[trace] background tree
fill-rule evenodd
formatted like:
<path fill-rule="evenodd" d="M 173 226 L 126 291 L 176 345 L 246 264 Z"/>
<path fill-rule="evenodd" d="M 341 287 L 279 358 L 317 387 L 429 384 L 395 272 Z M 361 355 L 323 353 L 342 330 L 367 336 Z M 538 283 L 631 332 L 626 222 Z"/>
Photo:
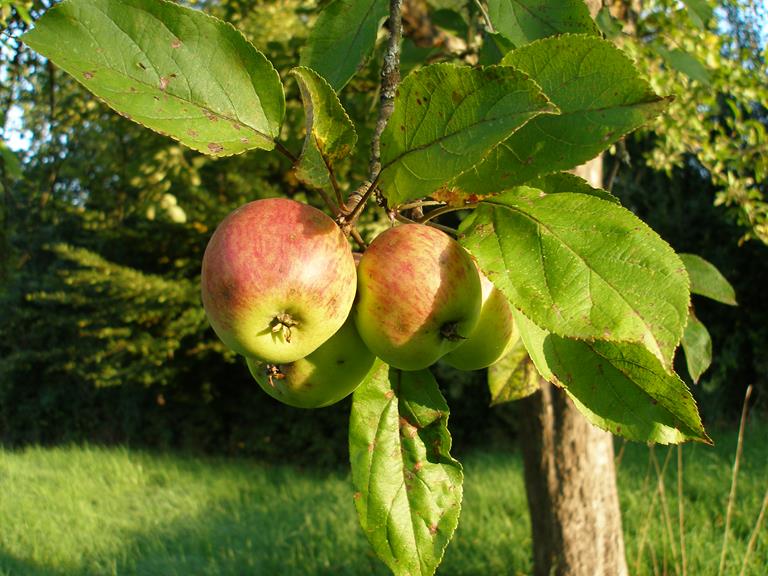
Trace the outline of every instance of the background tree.
<path fill-rule="evenodd" d="M 656 119 L 631 139 L 644 139 L 651 147 L 643 155 L 643 160 L 654 169 L 668 174 L 689 165 L 705 172 L 716 190 L 715 203 L 729 208 L 729 213 L 744 229 L 740 242 L 750 239 L 766 241 L 765 222 L 766 208 L 763 183 L 765 170 L 765 131 L 766 63 L 760 44 L 765 14 L 751 2 L 726 1 L 719 5 L 719 16 L 709 3 L 691 2 L 682 7 L 674 2 L 650 0 L 608 2 L 599 19 L 605 33 L 622 46 L 644 66 L 656 89 L 677 95 L 665 116 Z"/>

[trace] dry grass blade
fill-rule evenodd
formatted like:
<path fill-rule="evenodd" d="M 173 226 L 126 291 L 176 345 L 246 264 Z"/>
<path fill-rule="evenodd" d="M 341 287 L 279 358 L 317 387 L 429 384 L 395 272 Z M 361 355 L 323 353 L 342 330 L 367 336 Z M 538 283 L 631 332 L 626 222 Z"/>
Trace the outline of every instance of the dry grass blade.
<path fill-rule="evenodd" d="M 659 571 L 658 564 L 655 552 L 655 549 L 651 541 L 649 544 L 649 549 L 652 563 L 652 567 L 654 576 L 659 576 Z"/>
<path fill-rule="evenodd" d="M 678 510 L 679 530 L 682 576 L 687 576 L 687 563 L 685 539 L 684 518 L 683 482 L 683 469 L 682 446 L 678 444 L 677 449 L 677 488 Z"/>
<path fill-rule="evenodd" d="M 751 553 L 756 543 L 758 535 L 759 534 L 768 504 L 768 488 L 765 493 L 759 514 L 756 523 L 749 540 L 746 551 L 744 556 L 740 573 L 740 576 L 745 576 L 747 567 Z"/>
<path fill-rule="evenodd" d="M 672 558 L 675 574 L 679 573 L 677 562 L 677 554 L 674 535 L 669 508 L 666 497 L 664 473 L 671 457 L 672 451 L 671 445 L 665 458 L 664 471 L 662 471 L 655 456 L 655 452 L 651 451 L 651 457 L 657 476 L 657 489 L 660 497 L 663 520 L 666 530 L 670 549 L 672 553 Z"/>
<path fill-rule="evenodd" d="M 743 447 L 743 438 L 748 408 L 749 399 L 752 392 L 752 385 L 747 386 L 740 421 L 736 454 L 733 467 L 731 487 L 727 504 L 723 541 L 718 576 L 723 576 L 726 563 L 730 525 L 735 498 L 740 461 Z"/>
<path fill-rule="evenodd" d="M 627 443 L 627 439 L 623 437 L 621 446 L 618 453 L 615 458 L 614 465 L 617 474 L 625 451 Z"/>
<path fill-rule="evenodd" d="M 635 563 L 635 573 L 639 573 L 643 551 L 645 546 L 651 521 L 659 491 L 657 488 L 653 493 L 646 517 L 643 524 L 640 535 L 640 541 L 638 546 L 638 550 Z M 653 450 L 653 446 L 649 446 L 649 463 L 643 485 L 645 491 L 648 482 L 655 457 Z M 671 451 L 668 452 L 661 470 L 661 476 L 663 477 L 671 457 Z M 655 553 L 654 556 L 654 563 L 655 561 Z"/>

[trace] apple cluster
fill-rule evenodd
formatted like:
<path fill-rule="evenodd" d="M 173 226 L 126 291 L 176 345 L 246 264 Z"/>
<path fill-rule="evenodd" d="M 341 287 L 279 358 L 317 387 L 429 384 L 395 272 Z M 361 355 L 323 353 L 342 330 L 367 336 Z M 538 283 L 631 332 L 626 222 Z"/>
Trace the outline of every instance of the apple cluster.
<path fill-rule="evenodd" d="M 471 256 L 452 238 L 433 227 L 417 224 L 395 226 L 377 236 L 361 257 L 356 258 L 346 238 L 334 221 L 319 209 L 289 199 L 275 198 L 253 201 L 235 210 L 222 221 L 208 243 L 202 262 L 202 302 L 213 330 L 228 347 L 245 357 L 252 376 L 269 395 L 291 406 L 306 408 L 329 406 L 347 396 L 362 382 L 378 357 L 395 368 L 412 371 L 426 368 L 441 359 L 462 370 L 482 369 L 501 358 L 513 339 L 514 326 L 508 301 L 478 270 Z"/>

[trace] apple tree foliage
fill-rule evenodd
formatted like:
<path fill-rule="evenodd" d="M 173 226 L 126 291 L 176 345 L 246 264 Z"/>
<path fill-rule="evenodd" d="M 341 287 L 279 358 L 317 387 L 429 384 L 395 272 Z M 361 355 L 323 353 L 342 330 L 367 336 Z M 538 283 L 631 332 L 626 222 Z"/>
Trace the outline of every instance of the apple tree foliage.
<path fill-rule="evenodd" d="M 338 182 L 339 164 L 348 157 L 369 157 L 339 96 L 371 54 L 391 6 L 382 0 L 331 0 L 319 13 L 298 61 L 277 67 L 227 21 L 163 0 L 65 0 L 44 14 L 22 40 L 57 65 L 121 115 L 211 157 L 231 156 L 255 149 L 274 150 L 292 159 L 295 177 L 317 192 L 344 229 L 351 232 L 359 211 L 345 209 L 344 190 L 373 192 L 389 218 L 432 223 L 453 210 L 462 215 L 456 237 L 475 257 L 481 269 L 514 306 L 519 341 L 488 376 L 495 404 L 535 392 L 539 375 L 563 388 L 591 423 L 629 439 L 657 443 L 709 442 L 690 391 L 672 369 L 676 350 L 682 343 L 691 375 L 696 380 L 709 364 L 712 349 L 706 330 L 692 312 L 690 292 L 735 305 L 729 284 L 709 263 L 694 255 L 680 255 L 607 191 L 593 187 L 567 171 L 595 157 L 630 132 L 663 115 L 673 98 L 658 95 L 626 54 L 605 37 L 580 1 L 490 0 L 484 3 L 451 2 L 456 15 L 445 27 L 468 28 L 462 51 L 433 64 L 411 44 L 402 64 L 410 70 L 395 91 L 393 112 L 380 136 L 380 166 L 367 182 Z M 462 466 L 451 456 L 447 406 L 430 371 L 399 371 L 378 361 L 354 395 L 348 431 L 354 498 L 362 528 L 378 556 L 397 575 L 433 574 L 458 523 L 462 497 Z M 304 106 L 305 138 L 300 150 L 288 150 L 283 135 L 297 117 L 286 113 L 285 88 L 295 81 Z"/>
<path fill-rule="evenodd" d="M 640 4 L 618 0 L 609 4 L 598 16 L 597 22 L 608 37 L 633 57 L 656 91 L 676 95 L 665 113 L 655 117 L 638 132 L 643 135 L 652 135 L 652 144 L 643 159 L 651 168 L 669 173 L 690 163 L 705 173 L 716 188 L 714 204 L 726 207 L 742 227 L 743 234 L 740 241 L 755 239 L 764 243 L 768 242 L 768 207 L 764 183 L 768 168 L 768 137 L 765 126 L 766 111 L 765 104 L 768 100 L 768 64 L 760 29 L 765 26 L 765 6 L 746 0 L 722 0 L 715 2 L 700 0 L 644 0 Z"/>

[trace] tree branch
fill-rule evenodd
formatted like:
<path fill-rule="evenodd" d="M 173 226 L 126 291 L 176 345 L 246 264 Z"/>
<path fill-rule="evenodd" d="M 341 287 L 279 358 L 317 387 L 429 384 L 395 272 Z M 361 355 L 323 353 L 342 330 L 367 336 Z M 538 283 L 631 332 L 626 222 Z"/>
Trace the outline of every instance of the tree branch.
<path fill-rule="evenodd" d="M 348 213 L 342 217 L 347 226 L 353 226 L 363 209 L 365 204 L 376 189 L 377 185 L 377 180 L 374 180 L 366 189 L 365 193 L 360 194 L 360 188 L 353 193 L 354 194 L 349 197 L 357 199 L 350 210 L 349 208 L 349 202 L 347 205 Z"/>
<path fill-rule="evenodd" d="M 374 180 L 381 169 L 380 160 L 380 138 L 394 109 L 394 99 L 400 80 L 400 46 L 402 34 L 401 5 L 403 0 L 390 0 L 390 10 L 388 24 L 390 33 L 381 73 L 380 101 L 378 118 L 371 144 L 371 159 L 369 167 L 370 181 Z"/>
<path fill-rule="evenodd" d="M 371 184 L 363 195 L 360 187 L 350 195 L 346 204 L 347 222 L 353 224 L 371 193 L 375 190 L 381 168 L 380 157 L 380 139 L 394 108 L 394 99 L 400 80 L 400 46 L 402 35 L 402 29 L 401 10 L 402 0 L 390 0 L 388 25 L 389 31 L 388 43 L 381 72 L 379 111 L 378 117 L 371 143 L 371 157 L 369 165 L 369 180 Z"/>

